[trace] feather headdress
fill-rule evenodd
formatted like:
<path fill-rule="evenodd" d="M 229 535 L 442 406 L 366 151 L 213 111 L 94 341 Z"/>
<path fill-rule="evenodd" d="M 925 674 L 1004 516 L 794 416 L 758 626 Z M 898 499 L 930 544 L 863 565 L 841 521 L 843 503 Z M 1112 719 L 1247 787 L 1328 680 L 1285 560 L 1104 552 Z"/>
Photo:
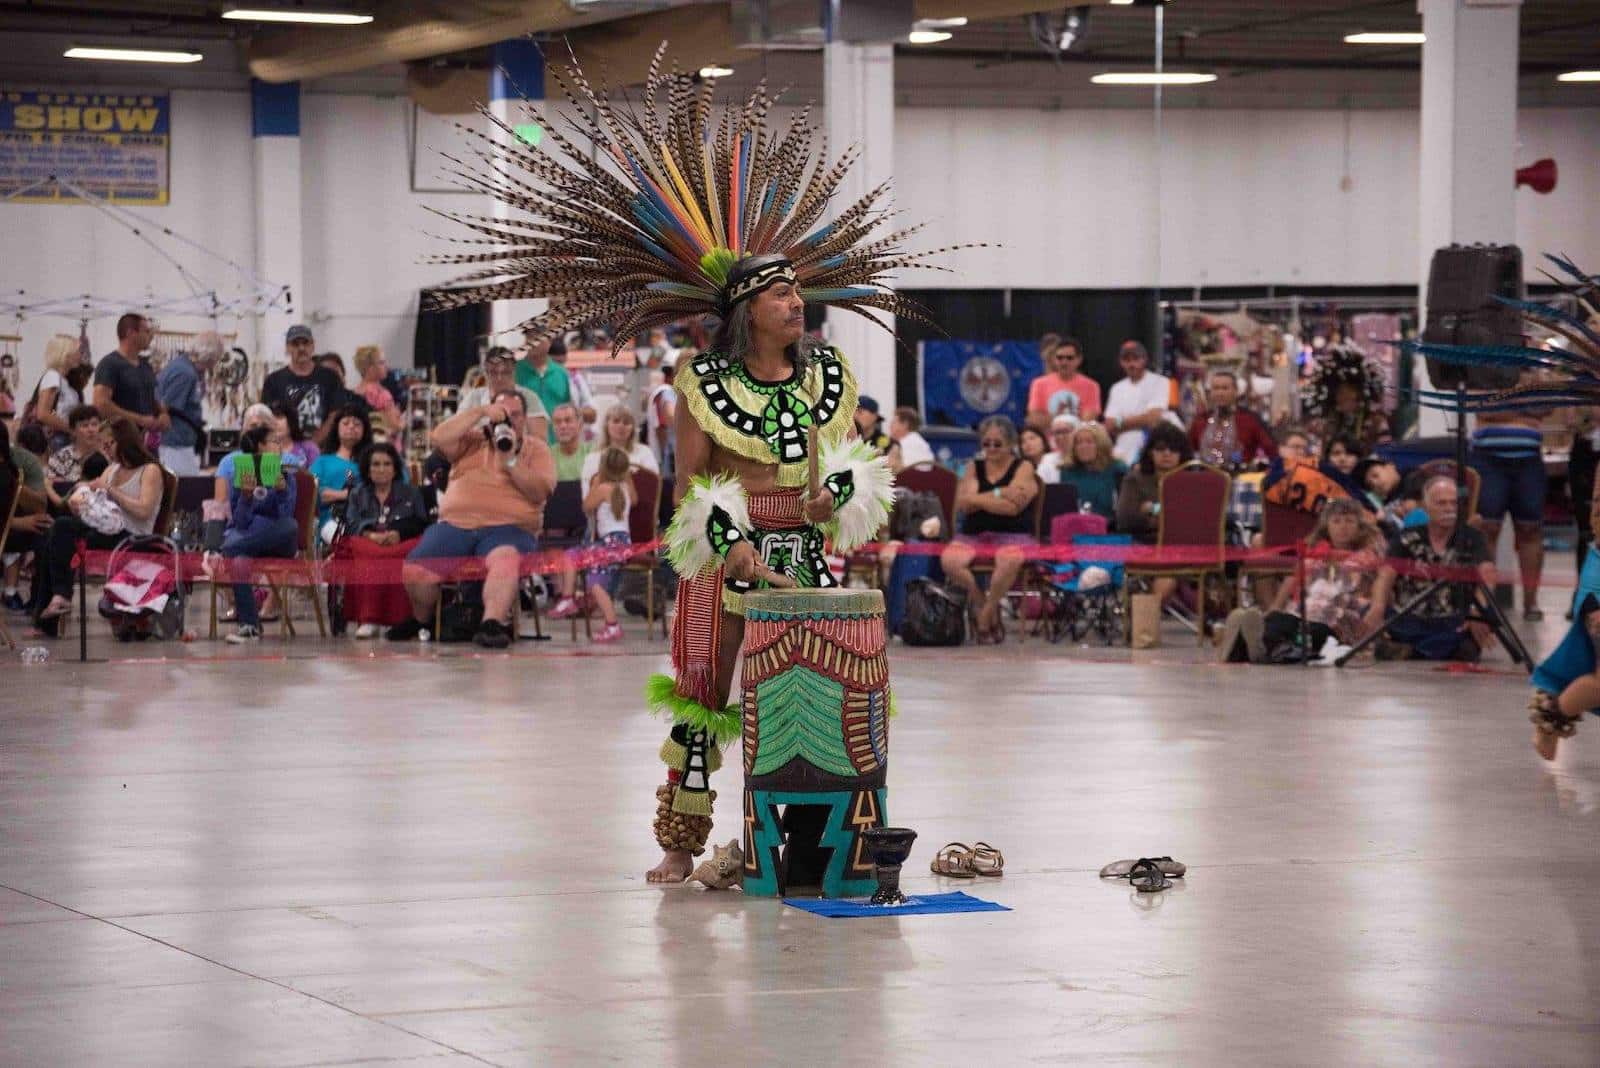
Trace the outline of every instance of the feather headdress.
<path fill-rule="evenodd" d="M 665 41 L 653 59 L 638 103 L 614 104 L 604 85 L 593 87 L 577 64 L 549 68 L 573 114 L 559 127 L 533 102 L 523 101 L 545 130 L 547 151 L 528 146 L 487 109 L 479 109 L 506 138 L 460 126 L 475 142 L 474 163 L 446 155 L 457 183 L 519 211 L 524 218 L 500 219 L 477 214 L 436 211 L 477 235 L 452 239 L 479 249 L 435 256 L 429 262 L 472 266 L 476 269 L 430 295 L 432 311 L 498 299 L 549 298 L 552 307 L 522 325 L 546 336 L 597 322 L 615 326 L 614 356 L 634 333 L 698 314 L 727 312 L 734 266 L 747 257 L 780 256 L 788 261 L 805 300 L 867 314 L 873 310 L 929 322 L 926 309 L 886 288 L 890 271 L 915 266 L 943 270 L 928 259 L 967 245 L 913 253 L 901 247 L 921 226 L 876 233 L 889 214 L 886 182 L 823 222 L 828 203 L 858 157 L 853 147 L 830 163 L 825 138 L 810 125 L 808 106 L 782 129 L 767 129 L 767 119 L 777 99 L 759 84 L 748 99 L 713 122 L 713 85 L 665 68 Z"/>
<path fill-rule="evenodd" d="M 1561 274 L 1542 272 L 1574 302 L 1580 314 L 1573 314 L 1551 303 L 1495 298 L 1516 309 L 1531 328 L 1552 337 L 1552 347 L 1524 345 L 1452 345 L 1407 341 L 1402 348 L 1422 356 L 1454 364 L 1543 372 L 1537 380 L 1503 390 L 1467 396 L 1466 410 L 1476 412 L 1600 405 L 1600 276 L 1587 275 L 1563 256 L 1545 255 Z M 1453 409 L 1458 405 L 1455 393 L 1423 391 L 1420 402 L 1431 407 Z"/>
<path fill-rule="evenodd" d="M 1345 384 L 1356 386 L 1361 392 L 1364 404 L 1373 410 L 1382 405 L 1384 390 L 1384 379 L 1381 371 L 1367 360 L 1365 353 L 1352 342 L 1344 341 L 1328 346 L 1319 357 L 1306 386 L 1305 394 L 1307 411 L 1328 416 L 1334 411 L 1338 385 Z"/>

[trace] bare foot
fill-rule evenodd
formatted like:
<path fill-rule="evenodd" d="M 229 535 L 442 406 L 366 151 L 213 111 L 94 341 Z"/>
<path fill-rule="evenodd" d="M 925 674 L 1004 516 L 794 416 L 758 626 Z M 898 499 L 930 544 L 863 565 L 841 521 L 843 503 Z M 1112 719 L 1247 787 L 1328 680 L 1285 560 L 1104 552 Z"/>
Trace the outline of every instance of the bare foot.
<path fill-rule="evenodd" d="M 1536 725 L 1533 730 L 1533 744 L 1536 751 L 1541 758 L 1547 761 L 1552 761 L 1556 757 L 1560 741 L 1560 737 L 1555 733 L 1543 730 Z"/>
<path fill-rule="evenodd" d="M 666 851 L 660 863 L 646 873 L 647 882 L 664 884 L 684 882 L 694 869 L 692 855 L 686 851 Z"/>

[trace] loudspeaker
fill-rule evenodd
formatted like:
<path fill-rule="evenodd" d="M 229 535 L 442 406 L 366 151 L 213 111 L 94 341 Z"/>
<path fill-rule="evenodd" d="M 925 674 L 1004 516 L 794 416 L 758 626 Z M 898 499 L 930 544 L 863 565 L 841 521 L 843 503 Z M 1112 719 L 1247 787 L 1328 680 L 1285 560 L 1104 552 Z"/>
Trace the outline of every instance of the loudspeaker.
<path fill-rule="evenodd" d="M 1521 251 L 1517 246 L 1452 245 L 1434 252 L 1427 285 L 1426 320 L 1421 338 L 1426 343 L 1482 346 L 1523 344 L 1523 322 L 1519 312 L 1494 298 L 1522 299 L 1525 295 Z M 1473 390 L 1506 390 L 1517 383 L 1517 369 L 1459 365 L 1431 359 L 1426 360 L 1430 377 L 1436 389 L 1455 389 L 1460 383 Z"/>

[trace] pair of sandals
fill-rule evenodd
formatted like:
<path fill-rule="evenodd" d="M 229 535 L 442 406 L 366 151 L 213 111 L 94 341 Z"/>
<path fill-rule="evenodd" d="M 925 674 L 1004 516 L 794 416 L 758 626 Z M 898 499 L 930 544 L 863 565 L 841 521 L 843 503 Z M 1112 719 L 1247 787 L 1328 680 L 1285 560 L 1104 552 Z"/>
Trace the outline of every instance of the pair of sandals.
<path fill-rule="evenodd" d="M 1003 874 L 1004 858 L 1002 851 L 980 840 L 973 847 L 960 842 L 952 842 L 942 847 L 930 864 L 930 869 L 933 874 L 949 878 L 999 877 Z"/>
<path fill-rule="evenodd" d="M 1186 865 L 1167 856 L 1120 860 L 1107 865 L 1100 870 L 1100 878 L 1128 879 L 1138 893 L 1152 893 L 1164 890 L 1171 886 L 1170 879 L 1181 878 L 1186 874 Z"/>

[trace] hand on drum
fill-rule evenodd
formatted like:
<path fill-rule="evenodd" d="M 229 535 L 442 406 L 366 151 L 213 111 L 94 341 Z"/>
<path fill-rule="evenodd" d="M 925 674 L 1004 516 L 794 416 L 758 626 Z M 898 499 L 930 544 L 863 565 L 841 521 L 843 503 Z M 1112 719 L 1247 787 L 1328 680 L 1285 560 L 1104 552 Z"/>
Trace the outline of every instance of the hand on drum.
<path fill-rule="evenodd" d="M 760 580 L 775 588 L 794 588 L 797 584 L 788 577 L 772 570 L 758 557 L 753 546 L 747 541 L 740 540 L 729 549 L 725 562 L 725 569 L 728 576 L 737 581 L 753 583 Z"/>

